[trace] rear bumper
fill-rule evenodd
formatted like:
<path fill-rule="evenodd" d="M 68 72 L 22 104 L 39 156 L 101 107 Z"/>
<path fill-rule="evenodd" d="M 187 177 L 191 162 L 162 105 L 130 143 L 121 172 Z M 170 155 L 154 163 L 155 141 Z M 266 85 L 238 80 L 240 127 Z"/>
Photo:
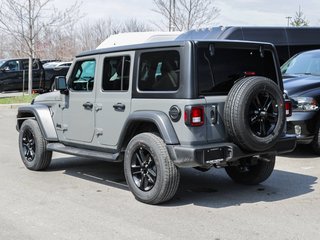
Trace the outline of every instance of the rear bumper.
<path fill-rule="evenodd" d="M 237 160 L 241 158 L 260 155 L 270 154 L 275 155 L 288 152 L 293 151 L 296 145 L 296 139 L 295 135 L 287 135 L 279 139 L 276 145 L 266 151 L 262 152 L 250 152 L 242 150 L 238 146 L 233 143 L 229 142 L 218 143 L 198 146 L 167 145 L 167 147 L 171 158 L 174 162 L 176 166 L 181 167 L 202 167 L 215 165 L 218 166 L 225 166 L 229 163 Z"/>

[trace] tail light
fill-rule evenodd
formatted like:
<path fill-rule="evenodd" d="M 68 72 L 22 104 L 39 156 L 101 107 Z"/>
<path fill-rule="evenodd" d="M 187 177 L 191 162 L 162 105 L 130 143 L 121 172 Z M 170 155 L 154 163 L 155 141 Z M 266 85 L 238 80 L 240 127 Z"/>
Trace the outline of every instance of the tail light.
<path fill-rule="evenodd" d="M 188 126 L 196 127 L 198 126 L 202 126 L 204 123 L 204 107 L 202 106 L 186 106 L 185 109 L 184 117 L 185 123 Z"/>
<path fill-rule="evenodd" d="M 288 117 L 292 116 L 292 102 L 288 99 L 286 99 L 285 102 L 285 107 L 286 117 Z"/>
<path fill-rule="evenodd" d="M 246 77 L 252 76 L 256 76 L 256 72 L 250 71 L 245 71 L 244 74 Z"/>

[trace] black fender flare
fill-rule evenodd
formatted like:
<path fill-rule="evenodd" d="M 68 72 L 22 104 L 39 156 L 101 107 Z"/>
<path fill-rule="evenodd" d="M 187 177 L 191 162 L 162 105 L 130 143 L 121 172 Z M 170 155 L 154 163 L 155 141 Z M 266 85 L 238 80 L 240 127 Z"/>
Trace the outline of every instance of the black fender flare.
<path fill-rule="evenodd" d="M 136 111 L 130 114 L 127 119 L 122 129 L 122 131 L 120 135 L 118 147 L 122 146 L 124 142 L 128 132 L 129 131 L 133 128 L 136 123 L 140 122 L 146 122 L 153 123 L 157 127 L 162 138 L 167 145 L 175 145 L 180 144 L 177 136 L 173 126 L 167 114 L 161 111 L 148 111 L 142 110 L 144 111 Z"/>
<path fill-rule="evenodd" d="M 17 130 L 19 131 L 22 124 L 26 119 L 30 119 L 34 118 L 38 123 L 43 136 L 45 140 L 50 141 L 58 141 L 58 137 L 56 131 L 51 115 L 51 113 L 47 105 L 33 105 L 23 106 L 18 108 L 17 121 Z"/>

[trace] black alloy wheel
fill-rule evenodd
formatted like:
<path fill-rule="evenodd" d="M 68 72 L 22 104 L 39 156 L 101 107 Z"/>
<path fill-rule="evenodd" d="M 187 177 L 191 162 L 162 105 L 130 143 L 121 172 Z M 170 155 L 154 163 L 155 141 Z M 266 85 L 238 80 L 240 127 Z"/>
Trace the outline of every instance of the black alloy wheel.
<path fill-rule="evenodd" d="M 267 78 L 259 76 L 242 78 L 234 84 L 229 93 L 224 108 L 224 122 L 226 131 L 230 140 L 245 150 L 260 152 L 261 151 L 265 151 L 273 147 L 277 142 L 283 132 L 285 125 L 285 106 L 282 92 L 277 83 Z"/>
<path fill-rule="evenodd" d="M 32 119 L 28 119 L 23 122 L 19 131 L 19 145 L 20 155 L 23 162 L 26 167 L 31 170 L 37 171 L 46 169 L 50 164 L 52 156 L 52 151 L 48 151 L 46 147 L 47 141 L 43 138 L 42 133 L 39 126 L 37 121 Z"/>
<path fill-rule="evenodd" d="M 178 188 L 180 176 L 178 169 L 170 158 L 166 145 L 162 138 L 156 133 L 145 132 L 137 135 L 132 138 L 126 148 L 124 159 L 124 170 L 126 181 L 131 192 L 132 192 L 136 199 L 142 202 L 150 204 L 159 204 L 172 199 Z"/>
<path fill-rule="evenodd" d="M 265 137 L 271 134 L 274 130 L 277 124 L 278 120 L 278 105 L 276 100 L 274 96 L 267 91 L 264 90 L 260 92 L 253 98 L 249 107 L 249 125 L 252 133 L 259 137 Z"/>
<path fill-rule="evenodd" d="M 23 133 L 22 139 L 22 143 L 24 156 L 26 161 L 31 162 L 34 160 L 35 156 L 36 148 L 35 143 L 35 139 L 33 133 L 28 129 L 26 129 Z"/>
<path fill-rule="evenodd" d="M 141 190 L 147 192 L 145 191 L 150 191 L 154 186 L 156 182 L 157 176 L 157 170 L 155 162 L 152 156 L 148 150 L 141 146 L 141 147 L 136 150 L 132 158 L 131 163 L 131 171 L 133 180 L 136 186 Z"/>

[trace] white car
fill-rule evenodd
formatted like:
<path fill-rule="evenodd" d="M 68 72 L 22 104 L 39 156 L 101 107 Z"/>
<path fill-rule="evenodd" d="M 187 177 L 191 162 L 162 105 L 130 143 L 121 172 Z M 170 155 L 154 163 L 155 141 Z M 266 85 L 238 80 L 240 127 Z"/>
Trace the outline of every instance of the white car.
<path fill-rule="evenodd" d="M 46 63 L 42 66 L 45 68 L 53 68 L 66 67 L 70 67 L 72 63 L 73 62 L 49 62 L 47 63 Z"/>

